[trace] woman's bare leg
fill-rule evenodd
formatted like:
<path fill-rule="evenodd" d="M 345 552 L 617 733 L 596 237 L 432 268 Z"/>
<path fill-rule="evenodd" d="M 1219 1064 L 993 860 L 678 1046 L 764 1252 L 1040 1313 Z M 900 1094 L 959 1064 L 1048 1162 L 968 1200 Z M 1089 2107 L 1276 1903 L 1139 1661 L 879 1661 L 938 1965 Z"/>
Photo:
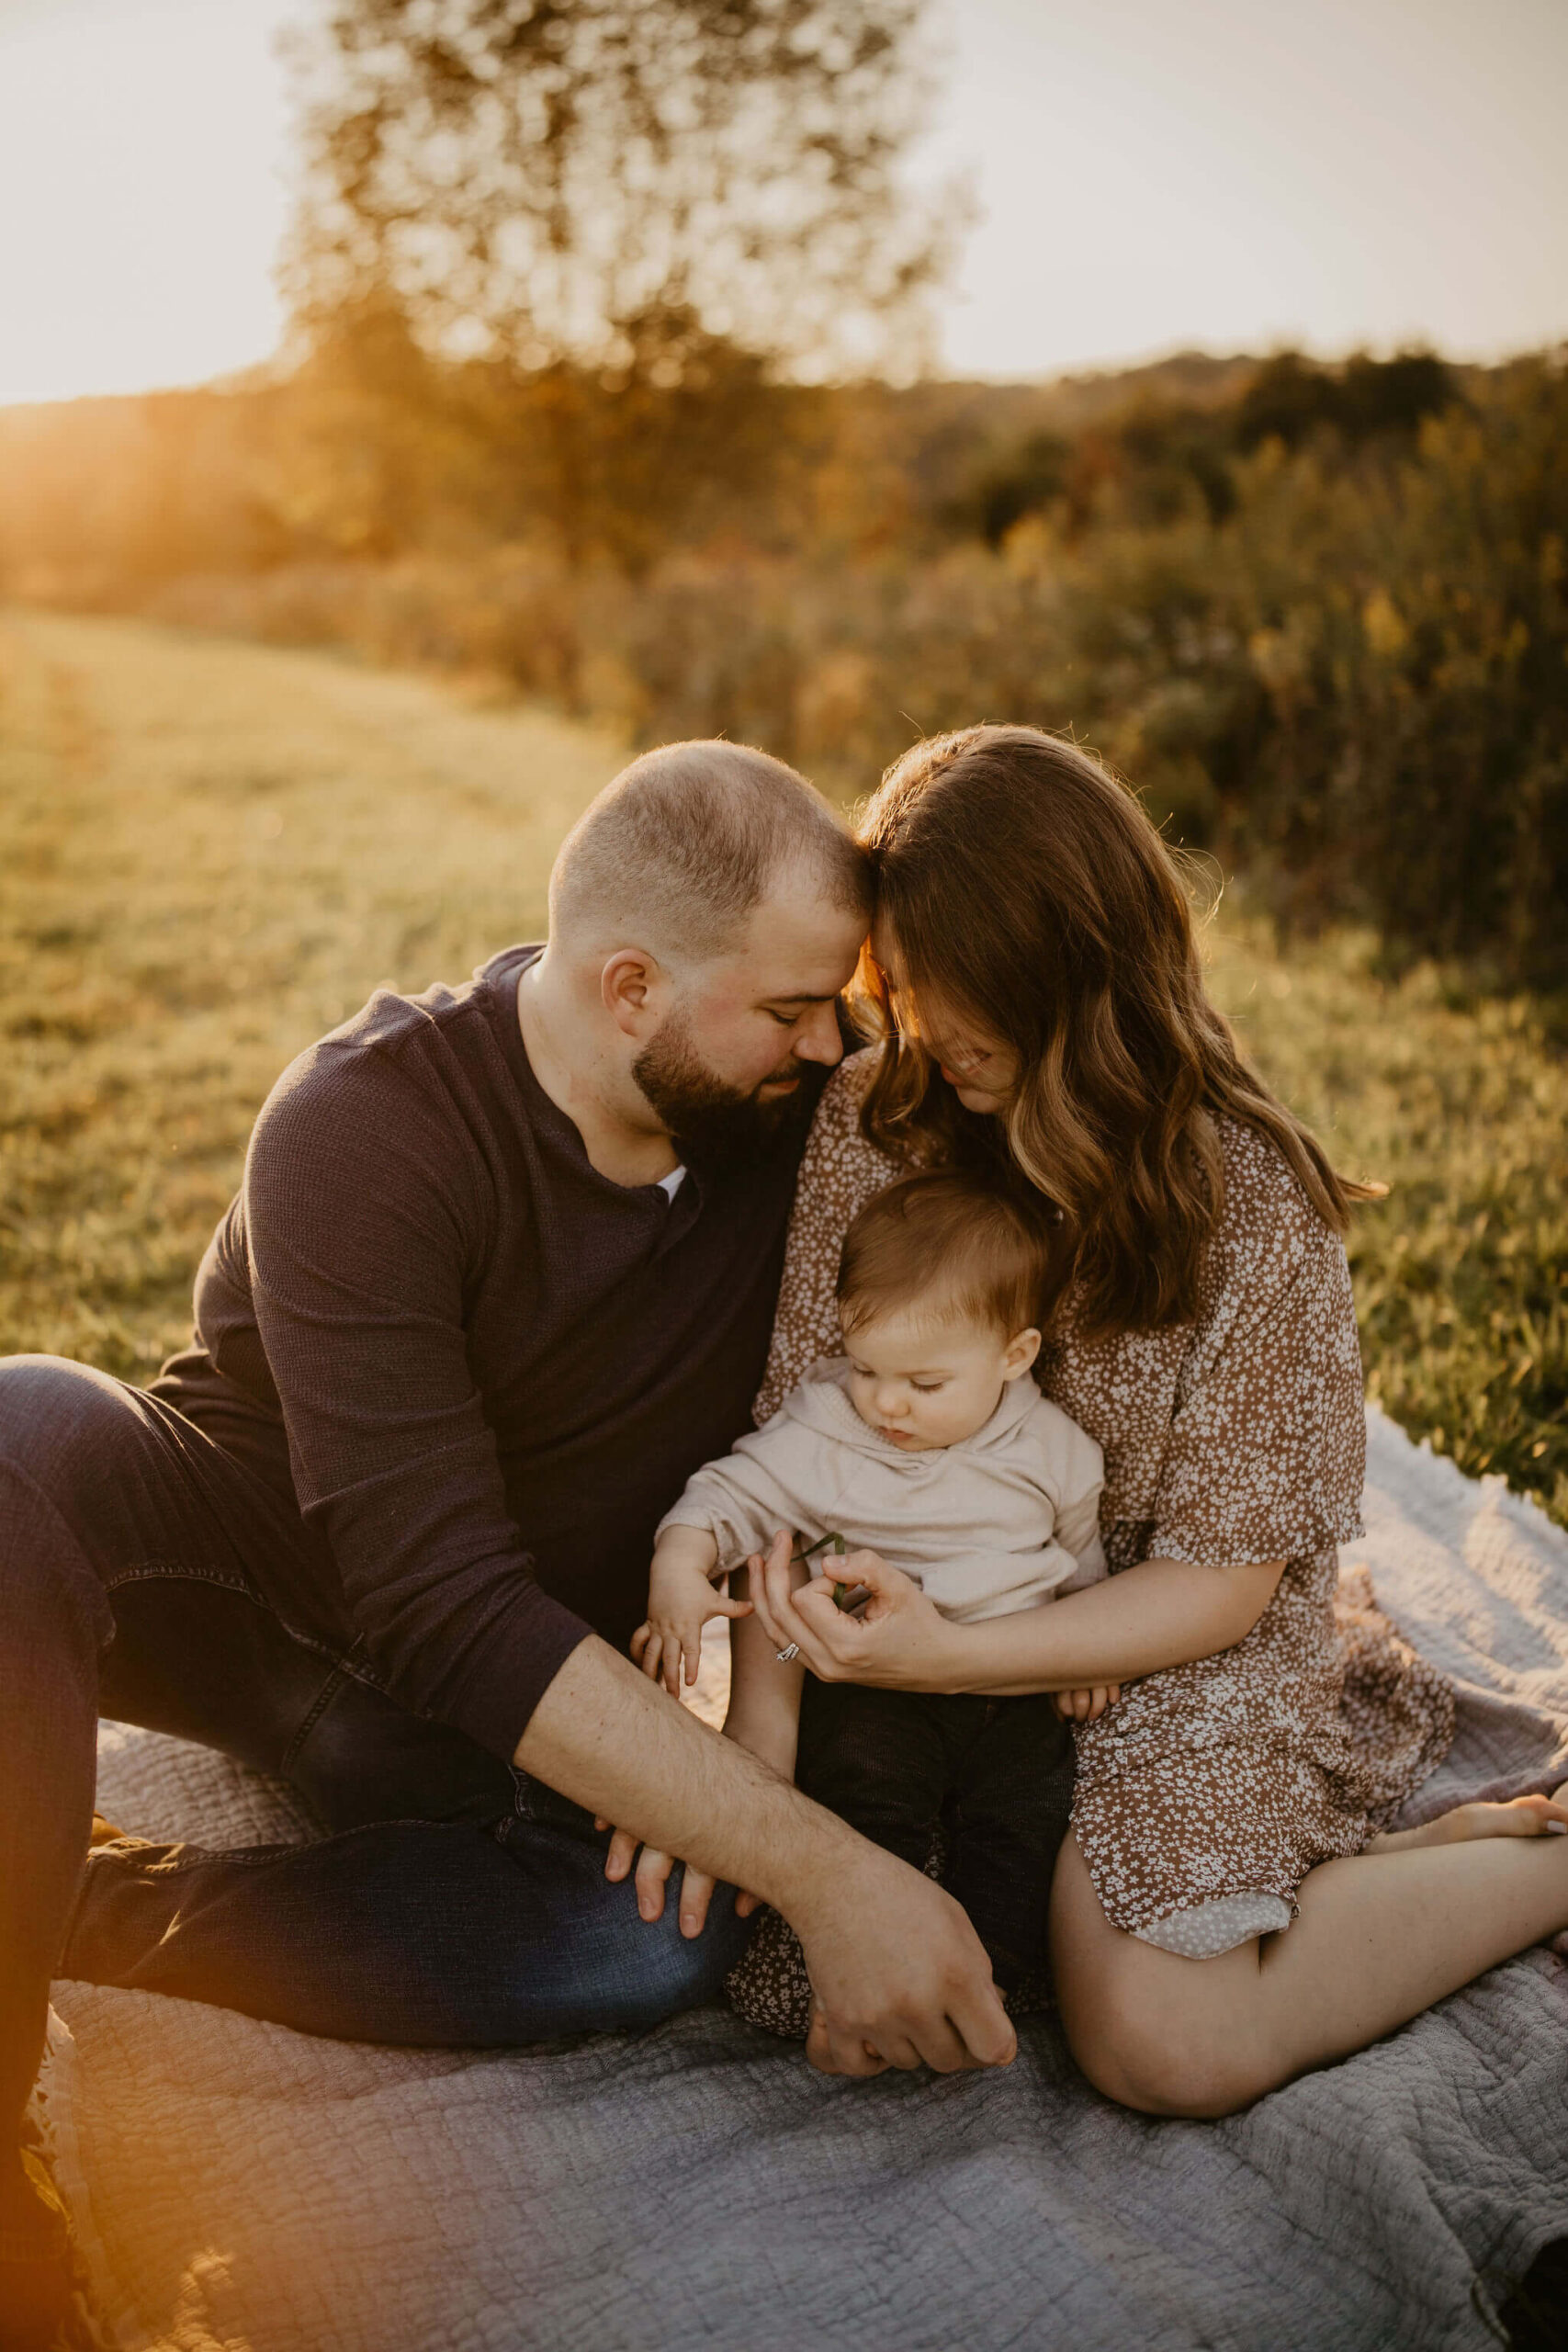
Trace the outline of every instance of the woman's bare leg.
<path fill-rule="evenodd" d="M 1542 1836 L 1483 1838 L 1335 1860 L 1312 1871 L 1300 1891 L 1300 1916 L 1290 1928 L 1204 1961 L 1172 1956 L 1110 1925 L 1074 1838 L 1063 1849 L 1053 1888 L 1051 1947 L 1063 2021 L 1075 2058 L 1098 2088 L 1121 2103 L 1154 2114 L 1212 2117 L 1234 2112 L 1300 2074 L 1358 2052 L 1506 1959 L 1568 1927 L 1568 1839 Z"/>
<path fill-rule="evenodd" d="M 1450 1844 L 1483 1838 L 1568 1834 L 1568 1783 L 1548 1795 L 1535 1794 L 1499 1803 L 1476 1802 L 1456 1807 L 1416 1828 L 1382 1833 L 1371 1839 L 1364 1851 L 1379 1854 L 1426 1846 Z"/>

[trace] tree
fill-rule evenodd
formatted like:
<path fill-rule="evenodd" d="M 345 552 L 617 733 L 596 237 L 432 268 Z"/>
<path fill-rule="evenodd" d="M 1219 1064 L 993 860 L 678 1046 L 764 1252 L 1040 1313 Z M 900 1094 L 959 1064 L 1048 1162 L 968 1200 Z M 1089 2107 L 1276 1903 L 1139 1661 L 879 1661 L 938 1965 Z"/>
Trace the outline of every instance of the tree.
<path fill-rule="evenodd" d="M 1338 372 L 1314 366 L 1292 351 L 1279 352 L 1258 368 L 1236 409 L 1236 443 L 1247 450 L 1272 436 L 1292 449 L 1325 426 L 1333 426 L 1351 445 L 1383 436 L 1412 437 L 1423 418 L 1441 413 L 1460 396 L 1450 368 L 1431 352 L 1409 348 L 1381 363 L 1363 352 L 1354 353 Z"/>
<path fill-rule="evenodd" d="M 1292 449 L 1323 425 L 1338 422 L 1338 388 L 1326 370 L 1311 365 L 1298 352 L 1280 351 L 1261 366 L 1241 399 L 1236 415 L 1236 437 L 1242 448 L 1252 448 L 1268 438 L 1277 438 Z"/>
<path fill-rule="evenodd" d="M 913 202 L 898 175 L 925 100 L 917 41 L 923 0 L 336 0 L 318 35 L 297 47 L 305 163 L 301 205 L 284 278 L 307 350 L 366 346 L 360 322 L 379 321 L 375 350 L 410 342 L 438 367 L 422 387 L 486 446 L 494 503 L 549 524 L 570 561 L 602 553 L 635 571 L 722 495 L 760 489 L 774 465 L 789 408 L 784 382 L 918 355 L 926 288 L 946 250 L 939 205 Z M 382 419 L 413 379 L 405 366 L 397 383 L 366 390 Z"/>
<path fill-rule="evenodd" d="M 319 36 L 298 49 L 306 173 L 285 283 L 308 344 L 318 346 L 349 319 L 396 314 L 433 359 L 500 372 L 533 393 L 533 427 L 547 449 L 556 521 L 571 553 L 584 553 L 593 485 L 669 484 L 671 465 L 614 461 L 620 419 L 670 451 L 671 435 L 764 462 L 766 438 L 737 425 L 737 395 L 767 380 L 862 370 L 919 352 L 923 292 L 942 263 L 952 204 L 914 202 L 898 176 L 926 96 L 916 44 L 924 0 L 336 0 Z"/>

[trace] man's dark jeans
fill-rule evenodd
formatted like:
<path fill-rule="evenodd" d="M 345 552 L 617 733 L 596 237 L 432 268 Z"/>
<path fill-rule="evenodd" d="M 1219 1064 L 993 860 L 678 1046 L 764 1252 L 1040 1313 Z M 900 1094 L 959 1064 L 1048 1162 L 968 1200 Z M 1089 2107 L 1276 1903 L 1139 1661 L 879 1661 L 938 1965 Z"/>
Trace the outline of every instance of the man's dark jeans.
<path fill-rule="evenodd" d="M 803 1699 L 796 1778 L 801 1790 L 918 1869 L 926 1868 L 939 1841 L 945 1847 L 942 1880 L 968 1913 L 990 1957 L 998 1982 L 1009 1992 L 1039 1979 L 1046 1969 L 1049 1894 L 1055 1863 L 1069 1826 L 1076 1758 L 1072 1735 L 1047 1696 L 989 1698 L 974 1694 L 930 1694 L 819 1682 L 807 1675 Z"/>
<path fill-rule="evenodd" d="M 591 2029 L 639 2028 L 714 1997 L 750 1932 L 722 1894 L 702 1938 L 681 1939 L 673 1892 L 659 1925 L 640 1921 L 631 1883 L 609 1884 L 590 1816 L 448 1727 L 413 1716 L 385 1695 L 362 1655 L 335 1656 L 291 1633 L 260 1597 L 273 1546 L 314 1543 L 288 1502 L 167 1404 L 82 1366 L 48 1357 L 0 1360 L 0 2146 L 19 2119 L 39 2059 L 50 1977 L 59 1973 L 216 2003 L 317 2033 L 406 2044 L 519 2044 Z M 327 1834 L 311 1843 L 214 1854 L 190 1846 L 110 1844 L 87 1854 L 99 1713 L 206 1743 L 289 1783 Z"/>

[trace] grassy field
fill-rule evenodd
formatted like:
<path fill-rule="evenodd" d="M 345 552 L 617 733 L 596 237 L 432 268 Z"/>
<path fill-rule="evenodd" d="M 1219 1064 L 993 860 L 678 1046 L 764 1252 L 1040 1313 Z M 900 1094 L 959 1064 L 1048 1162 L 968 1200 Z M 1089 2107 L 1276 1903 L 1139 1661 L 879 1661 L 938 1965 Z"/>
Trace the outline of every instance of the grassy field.
<path fill-rule="evenodd" d="M 423 679 L 122 622 L 13 613 L 0 619 L 0 1349 L 54 1351 L 139 1380 L 184 1336 L 193 1267 L 237 1179 L 254 1112 L 283 1063 L 386 980 L 406 988 L 461 976 L 499 944 L 540 933 L 549 855 L 563 829 L 620 761 L 615 741 L 529 709 L 485 707 Z M 1381 978 L 1371 942 L 1340 938 L 1280 957 L 1260 928 L 1225 911 L 1212 932 L 1215 992 L 1276 1085 L 1329 1139 L 1342 1167 L 1391 1183 L 1390 1200 L 1360 1216 L 1353 1247 L 1370 1386 L 1393 1416 L 1471 1471 L 1500 1472 L 1568 1523 L 1568 1069 L 1525 1001 L 1459 1001 L 1439 973 Z"/>

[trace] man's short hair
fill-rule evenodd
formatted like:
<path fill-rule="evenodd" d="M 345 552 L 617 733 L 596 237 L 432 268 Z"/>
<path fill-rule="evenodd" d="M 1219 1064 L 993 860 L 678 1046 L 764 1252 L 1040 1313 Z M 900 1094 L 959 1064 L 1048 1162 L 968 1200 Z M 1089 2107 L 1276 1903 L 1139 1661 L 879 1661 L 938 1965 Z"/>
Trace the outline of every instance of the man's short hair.
<path fill-rule="evenodd" d="M 871 899 L 870 866 L 840 818 L 804 776 L 767 753 L 720 740 L 696 740 L 660 747 L 637 757 L 602 791 L 566 837 L 551 871 L 549 899 L 551 936 L 606 949 L 637 942 L 671 966 L 701 964 L 727 952 L 781 874 L 794 870 L 811 881 L 830 904 L 869 918 Z"/>
<path fill-rule="evenodd" d="M 1049 1220 L 1036 1205 L 973 1172 L 943 1169 L 907 1176 L 873 1197 L 852 1221 L 843 1242 L 836 1290 L 846 1338 L 893 1311 L 937 1325 L 951 1321 L 986 1322 L 1006 1338 L 1042 1323 L 1055 1246 Z"/>

